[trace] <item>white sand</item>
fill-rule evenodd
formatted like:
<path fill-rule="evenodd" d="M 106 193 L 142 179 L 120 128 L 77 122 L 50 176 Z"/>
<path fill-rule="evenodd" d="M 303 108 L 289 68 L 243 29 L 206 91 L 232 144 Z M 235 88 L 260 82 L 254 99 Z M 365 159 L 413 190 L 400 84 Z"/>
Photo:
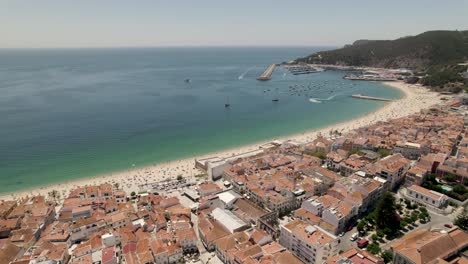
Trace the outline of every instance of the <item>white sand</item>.
<path fill-rule="evenodd" d="M 385 106 L 367 115 L 351 120 L 320 129 L 280 138 L 276 138 L 253 144 L 204 155 L 195 158 L 213 157 L 211 156 L 227 157 L 236 154 L 257 149 L 261 145 L 274 140 L 281 140 L 292 139 L 300 141 L 312 141 L 320 133 L 326 137 L 330 130 L 336 130 L 345 133 L 351 130 L 378 122 L 409 115 L 436 104 L 440 103 L 440 95 L 425 88 L 420 86 L 408 85 L 402 82 L 385 82 L 385 84 L 401 90 L 406 95 L 402 98 L 385 104 Z M 43 187 L 38 187 L 32 190 L 0 195 L 0 199 L 14 199 L 28 195 L 47 195 L 51 190 L 55 190 L 59 191 L 62 197 L 66 195 L 68 191 L 79 186 L 90 185 L 94 185 L 108 182 L 112 184 L 116 182 L 127 192 L 135 191 L 139 191 L 138 185 L 141 184 L 154 182 L 169 178 L 175 179 L 177 175 L 181 175 L 185 177 L 192 177 L 203 172 L 194 168 L 194 158 L 196 157 L 164 163 L 156 164 L 150 166 L 123 171 L 115 173 L 86 178 Z"/>

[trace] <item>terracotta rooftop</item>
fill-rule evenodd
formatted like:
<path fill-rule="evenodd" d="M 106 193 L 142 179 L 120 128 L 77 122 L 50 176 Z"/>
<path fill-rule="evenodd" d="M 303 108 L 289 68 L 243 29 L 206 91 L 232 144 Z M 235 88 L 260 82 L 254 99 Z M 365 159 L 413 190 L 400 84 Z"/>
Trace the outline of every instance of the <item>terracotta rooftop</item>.
<path fill-rule="evenodd" d="M 395 253 L 400 254 L 411 260 L 414 264 L 421 264 L 430 262 L 438 258 L 445 258 L 451 253 L 468 246 L 468 233 L 462 230 L 456 228 L 446 233 L 432 231 L 425 229 L 417 230 L 406 235 L 391 244 L 391 248 Z"/>

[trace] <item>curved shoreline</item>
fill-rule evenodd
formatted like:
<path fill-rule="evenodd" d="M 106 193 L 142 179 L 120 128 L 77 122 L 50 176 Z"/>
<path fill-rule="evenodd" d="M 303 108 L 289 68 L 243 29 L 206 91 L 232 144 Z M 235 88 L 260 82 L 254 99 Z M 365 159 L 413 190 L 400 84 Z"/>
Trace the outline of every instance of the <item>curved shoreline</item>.
<path fill-rule="evenodd" d="M 404 95 L 399 99 L 385 104 L 381 107 L 365 115 L 318 129 L 314 129 L 294 134 L 260 141 L 255 143 L 232 148 L 220 151 L 212 152 L 193 157 L 150 165 L 122 171 L 92 176 L 61 183 L 57 183 L 45 186 L 39 186 L 12 193 L 6 193 L 0 194 L 0 199 L 6 199 L 22 197 L 28 195 L 45 195 L 52 190 L 57 190 L 63 195 L 76 186 L 100 184 L 106 182 L 112 183 L 117 182 L 128 192 L 134 191 L 138 191 L 138 184 L 157 181 L 170 177 L 175 178 L 178 174 L 189 178 L 201 172 L 194 168 L 194 160 L 213 156 L 226 157 L 245 152 L 255 150 L 261 145 L 276 140 L 286 140 L 291 139 L 305 142 L 313 140 L 319 133 L 326 135 L 331 129 L 340 131 L 345 133 L 357 128 L 369 125 L 376 122 L 404 116 L 412 114 L 439 102 L 440 102 L 438 94 L 420 86 L 411 86 L 401 82 L 382 82 L 386 85 L 400 90 Z"/>

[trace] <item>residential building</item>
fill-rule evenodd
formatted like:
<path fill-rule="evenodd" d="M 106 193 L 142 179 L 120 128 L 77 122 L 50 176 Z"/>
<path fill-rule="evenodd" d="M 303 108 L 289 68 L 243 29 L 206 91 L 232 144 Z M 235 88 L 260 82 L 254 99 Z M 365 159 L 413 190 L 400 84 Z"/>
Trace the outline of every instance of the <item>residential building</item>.
<path fill-rule="evenodd" d="M 380 177 L 388 181 L 390 185 L 389 184 L 390 189 L 394 189 L 402 183 L 407 172 L 410 167 L 411 162 L 400 154 L 393 154 L 382 159 L 373 164 L 368 168 L 367 167 L 366 172 L 372 175 Z"/>
<path fill-rule="evenodd" d="M 430 206 L 438 208 L 443 208 L 447 206 L 448 201 L 448 197 L 445 195 L 435 191 L 427 189 L 423 187 L 416 185 L 412 185 L 406 188 L 406 195 L 410 197 L 415 201 L 421 204 Z"/>
<path fill-rule="evenodd" d="M 331 256 L 338 254 L 338 249 L 339 239 L 317 226 L 313 226 L 306 222 L 298 219 L 296 219 L 286 224 L 280 226 L 280 244 L 292 252 L 297 257 L 306 263 L 312 263 L 317 264 L 322 263 Z"/>
<path fill-rule="evenodd" d="M 441 231 L 422 229 L 414 231 L 393 242 L 390 247 L 393 253 L 393 264 L 415 264 L 436 263 L 435 260 L 440 259 L 445 260 L 454 257 L 468 246 L 468 232 L 455 228 L 447 232 Z"/>
<path fill-rule="evenodd" d="M 325 263 L 328 264 L 383 264 L 385 263 L 383 259 L 372 254 L 366 251 L 361 250 L 356 248 L 352 248 L 348 250 L 347 251 L 335 256 L 328 258 Z"/>

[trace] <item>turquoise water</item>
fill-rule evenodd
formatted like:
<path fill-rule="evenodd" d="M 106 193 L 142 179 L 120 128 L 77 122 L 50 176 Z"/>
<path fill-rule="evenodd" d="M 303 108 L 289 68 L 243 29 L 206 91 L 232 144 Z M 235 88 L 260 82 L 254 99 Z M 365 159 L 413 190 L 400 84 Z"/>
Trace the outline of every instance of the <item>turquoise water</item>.
<path fill-rule="evenodd" d="M 192 156 L 322 127 L 368 113 L 382 106 L 382 102 L 351 99 L 349 95 L 359 93 L 390 98 L 400 98 L 400 92 L 375 82 L 355 82 L 342 79 L 344 72 L 332 71 L 295 77 L 280 67 L 275 71 L 271 81 L 262 82 L 254 80 L 270 63 L 284 62 L 324 48 L 296 48 L 189 48 L 50 50 L 0 50 L 0 192 L 9 192 L 129 168 L 134 164 L 140 166 Z M 223 107 L 226 100 L 232 105 L 228 110 Z M 292 93 L 290 86 L 295 86 L 300 92 Z M 273 102 L 272 98 L 279 98 L 279 102 Z"/>

